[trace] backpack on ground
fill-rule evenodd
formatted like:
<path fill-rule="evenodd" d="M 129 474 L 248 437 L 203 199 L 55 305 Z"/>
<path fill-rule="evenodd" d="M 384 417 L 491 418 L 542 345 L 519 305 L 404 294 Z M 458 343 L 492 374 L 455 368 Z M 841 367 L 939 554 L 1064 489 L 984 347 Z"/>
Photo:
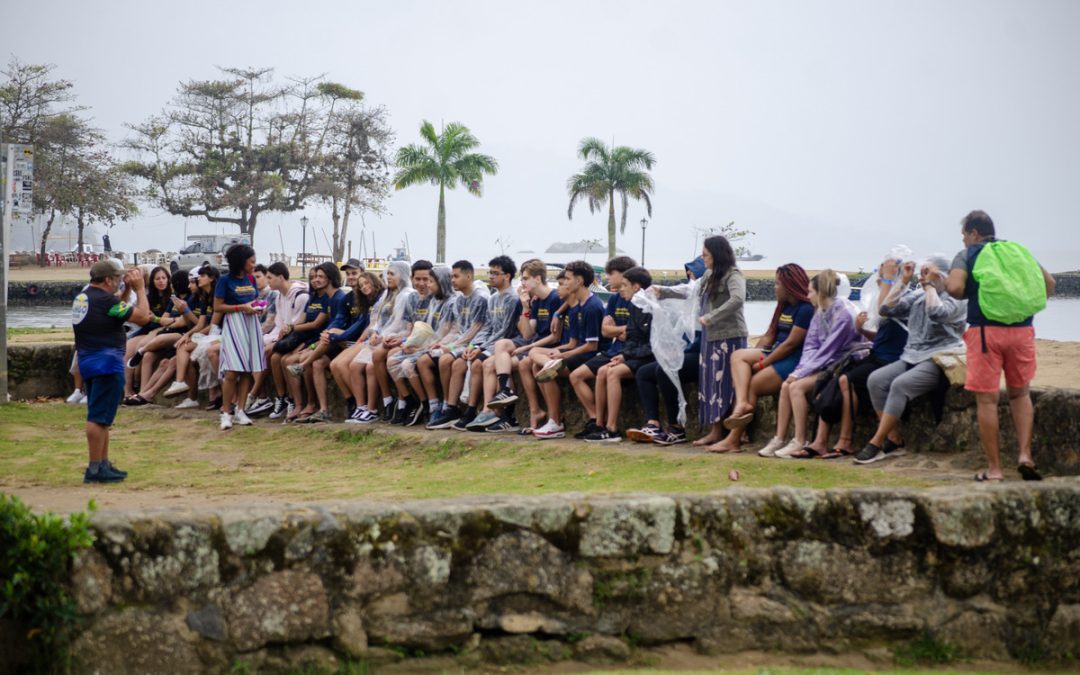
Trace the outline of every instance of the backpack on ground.
<path fill-rule="evenodd" d="M 1041 268 L 1028 249 L 1019 243 L 1008 241 L 993 241 L 986 244 L 978 255 L 972 268 L 972 276 L 978 284 L 978 299 L 979 307 L 986 318 L 999 323 L 1012 324 L 1021 322 L 1044 309 L 1047 303 L 1046 285 Z"/>

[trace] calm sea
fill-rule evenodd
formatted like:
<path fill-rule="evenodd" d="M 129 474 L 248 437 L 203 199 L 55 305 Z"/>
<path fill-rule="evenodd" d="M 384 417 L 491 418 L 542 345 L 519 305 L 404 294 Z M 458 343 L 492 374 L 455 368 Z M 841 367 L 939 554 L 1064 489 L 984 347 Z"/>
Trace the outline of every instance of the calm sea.
<path fill-rule="evenodd" d="M 1039 338 L 1063 341 L 1080 341 L 1080 299 L 1052 299 L 1045 310 L 1037 316 L 1035 321 L 1036 331 Z M 8 307 L 9 327 L 61 327 L 70 325 L 70 311 L 63 307 L 48 306 L 44 307 Z M 763 333 L 776 304 L 769 302 L 749 302 L 746 306 L 746 318 L 751 334 Z"/>

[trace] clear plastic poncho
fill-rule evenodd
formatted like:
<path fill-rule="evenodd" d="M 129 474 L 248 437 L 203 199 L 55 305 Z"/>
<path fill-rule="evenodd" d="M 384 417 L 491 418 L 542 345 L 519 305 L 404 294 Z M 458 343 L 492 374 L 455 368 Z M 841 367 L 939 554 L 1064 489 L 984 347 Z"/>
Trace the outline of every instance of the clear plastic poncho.
<path fill-rule="evenodd" d="M 660 297 L 644 290 L 637 292 L 631 299 L 632 304 L 653 315 L 650 337 L 650 346 L 660 367 L 674 385 L 678 393 L 678 424 L 685 425 L 687 418 L 686 409 L 687 403 L 680 381 L 679 372 L 683 365 L 686 346 L 692 342 L 696 331 L 699 312 L 701 287 L 700 280 L 694 280 L 687 283 L 664 287 L 656 287 Z"/>
<path fill-rule="evenodd" d="M 880 278 L 879 269 L 875 268 L 871 275 L 864 281 L 860 293 L 859 303 L 861 310 L 867 313 L 868 319 L 864 326 L 866 330 L 876 332 L 881 322 L 881 318 L 878 309 L 880 298 L 880 292 L 878 284 Z M 887 260 L 891 259 L 897 261 L 898 271 L 895 278 L 899 279 L 899 270 L 905 262 L 914 261 L 913 252 L 911 248 L 905 245 L 897 244 L 892 247 L 883 258 Z"/>

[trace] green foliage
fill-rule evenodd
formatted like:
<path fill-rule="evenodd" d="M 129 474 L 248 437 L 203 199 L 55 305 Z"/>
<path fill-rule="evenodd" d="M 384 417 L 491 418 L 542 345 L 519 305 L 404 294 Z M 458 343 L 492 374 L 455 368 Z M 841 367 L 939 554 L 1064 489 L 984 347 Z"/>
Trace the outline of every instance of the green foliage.
<path fill-rule="evenodd" d="M 10 619 L 26 631 L 27 642 L 30 648 L 32 668 L 44 671 L 63 659 L 76 616 L 75 604 L 68 591 L 71 563 L 77 552 L 90 546 L 93 539 L 88 527 L 88 513 L 75 513 L 65 519 L 51 513 L 35 514 L 17 497 L 0 494 L 0 618 Z M 96 507 L 92 500 L 87 509 L 92 512 Z"/>
<path fill-rule="evenodd" d="M 457 122 L 450 123 L 438 134 L 430 121 L 423 120 L 420 129 L 423 144 L 410 144 L 399 149 L 396 161 L 398 168 L 393 180 L 395 189 L 400 190 L 418 184 L 429 184 L 439 187 L 439 205 L 437 229 L 437 262 L 445 262 L 445 190 L 464 185 L 467 191 L 477 197 L 482 196 L 483 175 L 495 175 L 498 171 L 498 163 L 492 156 L 471 152 L 481 144 L 467 127 Z"/>
<path fill-rule="evenodd" d="M 644 202 L 648 215 L 652 216 L 651 196 L 655 185 L 649 173 L 655 163 L 655 157 L 650 151 L 622 146 L 608 147 L 598 138 L 584 138 L 579 146 L 578 155 L 586 163 L 582 171 L 570 177 L 567 183 L 569 197 L 568 218 L 572 218 L 574 206 L 578 201 L 585 200 L 592 214 L 599 211 L 606 201 L 608 208 L 608 249 L 609 259 L 615 257 L 615 200 L 617 195 L 621 200 L 622 209 L 619 231 L 625 233 L 630 198 Z"/>
<path fill-rule="evenodd" d="M 958 657 L 958 648 L 940 639 L 931 632 L 925 632 L 917 639 L 895 651 L 894 656 L 898 665 L 909 667 L 917 665 L 941 665 L 950 663 Z"/>
<path fill-rule="evenodd" d="M 738 228 L 733 221 L 725 225 L 721 226 L 700 227 L 696 228 L 702 239 L 715 235 L 720 235 L 725 237 L 732 246 L 737 256 L 749 255 L 750 251 L 749 246 L 737 243 L 744 240 L 748 237 L 756 234 L 753 230 Z"/>

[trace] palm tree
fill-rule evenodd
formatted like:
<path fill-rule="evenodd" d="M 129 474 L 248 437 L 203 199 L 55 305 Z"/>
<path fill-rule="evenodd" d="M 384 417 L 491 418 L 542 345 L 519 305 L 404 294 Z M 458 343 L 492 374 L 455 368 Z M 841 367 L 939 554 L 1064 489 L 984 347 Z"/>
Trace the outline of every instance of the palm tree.
<path fill-rule="evenodd" d="M 651 217 L 651 194 L 654 190 L 653 180 L 649 174 L 656 160 L 650 151 L 622 146 L 608 147 L 598 138 L 586 138 L 581 141 L 578 151 L 579 157 L 586 162 L 584 169 L 570 178 L 567 183 L 570 200 L 567 217 L 572 219 L 574 206 L 580 199 L 586 199 L 591 213 L 599 211 L 606 199 L 608 206 L 608 240 L 609 258 L 615 257 L 616 245 L 615 214 L 615 200 L 617 192 L 621 198 L 622 208 L 620 232 L 625 232 L 629 197 L 644 201 L 649 217 Z"/>
<path fill-rule="evenodd" d="M 439 186 L 439 198 L 437 232 L 437 262 L 445 262 L 446 224 L 445 201 L 445 189 L 455 189 L 459 184 L 464 184 L 469 193 L 479 197 L 482 193 L 483 174 L 494 175 L 498 172 L 498 162 L 489 155 L 469 152 L 479 146 L 479 140 L 461 123 L 450 123 L 437 135 L 431 122 L 424 120 L 419 128 L 424 144 L 410 144 L 399 149 L 396 160 L 398 171 L 394 178 L 395 189 L 400 190 L 416 184 L 427 183 Z"/>

